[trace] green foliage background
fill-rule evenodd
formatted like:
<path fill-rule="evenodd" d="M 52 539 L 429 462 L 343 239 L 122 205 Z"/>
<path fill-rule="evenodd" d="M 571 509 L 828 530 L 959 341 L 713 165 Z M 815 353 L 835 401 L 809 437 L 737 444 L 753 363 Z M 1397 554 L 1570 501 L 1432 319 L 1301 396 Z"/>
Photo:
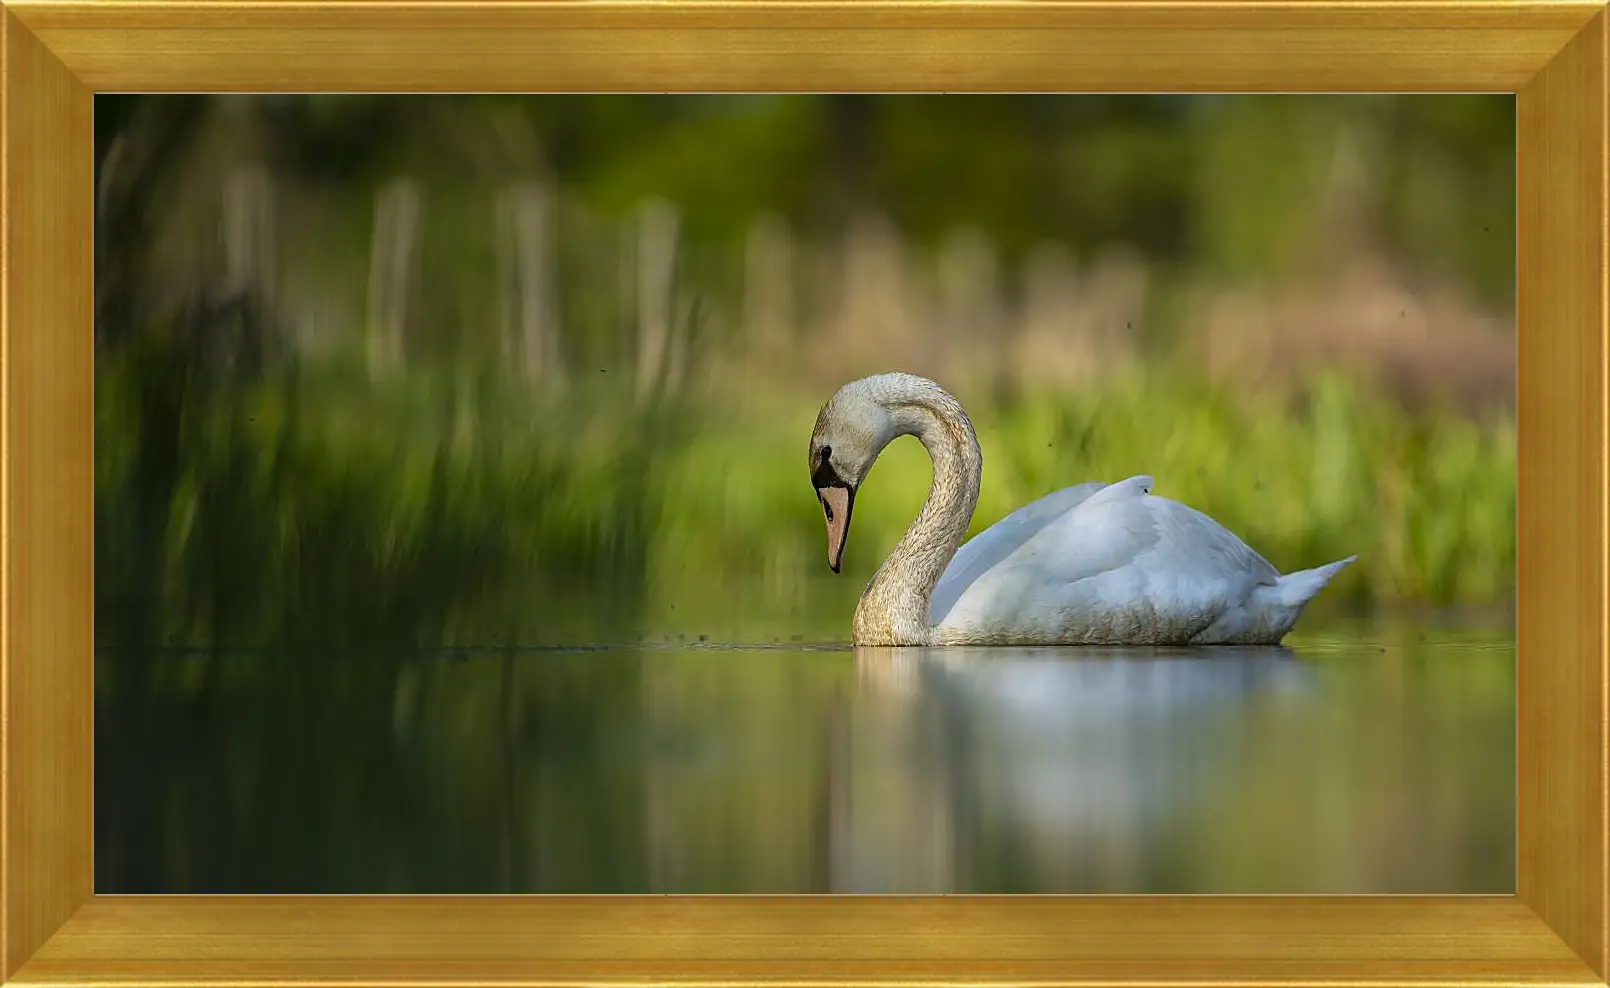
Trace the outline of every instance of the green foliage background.
<path fill-rule="evenodd" d="M 327 97 L 102 97 L 96 106 L 102 193 L 97 401 L 98 612 L 102 639 L 268 644 L 307 634 L 353 641 L 551 641 L 628 634 L 842 637 L 860 576 L 829 580 L 798 450 L 832 381 L 803 379 L 787 359 L 723 370 L 749 346 L 738 310 L 745 234 L 757 214 L 784 217 L 805 244 L 831 244 L 858 215 L 886 216 L 920 258 L 960 223 L 985 232 L 1010 270 L 1035 245 L 1054 240 L 1081 257 L 1115 245 L 1140 253 L 1158 286 L 1145 313 L 1143 362 L 1062 391 L 1007 382 L 960 393 L 984 435 L 986 485 L 974 531 L 1035 495 L 1079 480 L 1153 473 L 1162 491 L 1212 513 L 1287 570 L 1358 552 L 1361 561 L 1328 594 L 1337 604 L 1504 604 L 1513 588 L 1515 451 L 1511 395 L 1491 394 L 1475 408 L 1402 398 L 1364 363 L 1300 373 L 1274 389 L 1207 380 L 1182 342 L 1192 332 L 1191 286 L 1236 285 L 1255 294 L 1312 274 L 1341 238 L 1326 193 L 1342 133 L 1367 176 L 1345 222 L 1368 231 L 1364 244 L 1421 283 L 1446 285 L 1506 320 L 1513 303 L 1513 101 L 1503 97 Z M 210 254 L 217 207 L 195 176 L 245 156 L 319 193 L 322 236 L 292 247 L 283 262 L 357 281 L 368 246 L 371 189 L 392 174 L 415 175 L 430 192 L 420 308 L 405 374 L 374 382 L 362 370 L 360 310 L 321 358 L 288 352 L 283 327 L 205 315 L 212 268 L 171 257 Z M 593 227 L 559 225 L 565 359 L 573 384 L 558 398 L 511 377 L 496 350 L 486 215 L 501 181 L 547 175 L 587 208 Z M 623 303 L 596 256 L 648 196 L 677 203 L 682 219 L 678 279 L 726 320 L 697 336 L 692 362 L 706 381 L 643 407 L 629 397 L 630 360 L 615 341 Z M 914 511 L 928 476 L 920 451 L 902 442 L 879 468 L 857 514 L 847 571 L 868 573 Z M 519 119 L 525 144 L 497 136 Z M 261 359 L 227 357 L 247 339 Z"/>

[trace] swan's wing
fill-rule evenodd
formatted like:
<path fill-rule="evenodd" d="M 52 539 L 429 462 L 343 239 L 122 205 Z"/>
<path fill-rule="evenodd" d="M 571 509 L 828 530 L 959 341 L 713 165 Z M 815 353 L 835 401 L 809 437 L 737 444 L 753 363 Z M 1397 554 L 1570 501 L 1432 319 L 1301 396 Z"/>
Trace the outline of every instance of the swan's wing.
<path fill-rule="evenodd" d="M 1011 562 L 1030 566 L 1044 584 L 1071 583 L 1130 565 L 1141 573 L 1195 580 L 1218 580 L 1250 586 L 1275 583 L 1280 573 L 1257 552 L 1209 516 L 1182 503 L 1150 493 L 1153 479 L 1142 475 L 1109 485 L 1045 528 L 1022 546 Z"/>
<path fill-rule="evenodd" d="M 961 595 L 977 578 L 1008 557 L 1047 526 L 1108 485 L 1099 481 L 1091 481 L 1055 491 L 1014 511 L 969 540 L 960 547 L 939 580 L 932 598 L 930 613 L 932 623 L 939 623 Z"/>
<path fill-rule="evenodd" d="M 1257 551 L 1208 515 L 1182 503 L 1159 497 L 1154 499 L 1157 508 L 1171 513 L 1174 517 L 1174 526 L 1182 543 L 1198 552 L 1202 558 L 1213 561 L 1219 568 L 1243 574 L 1252 579 L 1254 585 L 1274 585 L 1281 579 L 1281 572 Z"/>
<path fill-rule="evenodd" d="M 976 573 L 956 595 L 946 613 L 953 623 L 1018 622 L 1059 611 L 1099 611 L 1123 607 L 1138 599 L 1177 601 L 1184 611 L 1249 593 L 1254 585 L 1275 583 L 1280 574 L 1265 559 L 1210 517 L 1183 504 L 1150 494 L 1151 478 L 1142 476 L 1097 488 L 1029 534 Z"/>

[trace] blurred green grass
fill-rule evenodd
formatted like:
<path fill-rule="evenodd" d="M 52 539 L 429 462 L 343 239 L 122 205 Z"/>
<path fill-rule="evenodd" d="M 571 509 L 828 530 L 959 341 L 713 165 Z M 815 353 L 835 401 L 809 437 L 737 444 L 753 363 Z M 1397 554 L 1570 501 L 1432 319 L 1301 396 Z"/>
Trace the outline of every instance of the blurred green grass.
<path fill-rule="evenodd" d="M 97 620 L 102 642 L 355 647 L 669 637 L 842 639 L 861 586 L 915 512 L 930 474 L 914 439 L 891 447 L 860 498 L 844 576 L 831 575 L 801 456 L 816 408 L 844 379 L 894 367 L 934 376 L 960 396 L 980 429 L 987 470 L 973 531 L 1065 484 L 1151 473 L 1160 491 L 1214 515 L 1285 571 L 1359 554 L 1314 612 L 1509 606 L 1514 579 L 1513 97 L 1487 96 L 771 97 L 108 96 L 97 98 Z"/>
<path fill-rule="evenodd" d="M 156 431 L 170 428 L 151 411 L 173 375 L 149 373 L 157 342 L 103 360 L 96 375 L 98 602 L 104 640 L 123 638 L 135 602 L 159 600 L 164 640 L 249 645 L 314 636 L 319 643 L 360 646 L 565 642 L 646 637 L 843 640 L 859 588 L 913 517 L 931 477 L 924 450 L 910 437 L 890 446 L 863 488 L 843 571 L 835 578 L 824 565 L 823 533 L 804 467 L 803 448 L 824 393 L 711 387 L 669 403 L 642 405 L 606 374 L 550 401 L 470 365 L 431 365 L 375 387 L 364 383 L 358 360 L 338 360 L 236 387 L 185 377 L 170 489 L 149 482 Z M 1410 411 L 1342 373 L 1321 374 L 1283 392 L 1231 390 L 1165 364 L 1062 392 L 1032 391 L 1001 401 L 959 393 L 979 431 L 986 468 L 973 534 L 1027 501 L 1071 483 L 1152 473 L 1159 492 L 1211 514 L 1285 571 L 1359 555 L 1316 608 L 1507 607 L 1514 587 L 1516 446 L 1507 412 L 1476 418 L 1427 406 Z M 163 498 L 159 586 L 132 564 L 150 554 L 129 540 L 155 537 L 130 514 L 152 496 Z"/>

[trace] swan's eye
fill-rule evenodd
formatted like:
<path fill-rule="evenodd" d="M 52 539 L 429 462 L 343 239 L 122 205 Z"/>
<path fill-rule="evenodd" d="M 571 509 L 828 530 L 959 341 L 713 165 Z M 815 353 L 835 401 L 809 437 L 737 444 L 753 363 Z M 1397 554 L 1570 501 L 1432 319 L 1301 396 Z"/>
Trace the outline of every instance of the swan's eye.
<path fill-rule="evenodd" d="M 830 457 L 832 450 L 831 446 L 825 445 L 820 449 L 819 458 L 819 463 L 826 463 Z"/>

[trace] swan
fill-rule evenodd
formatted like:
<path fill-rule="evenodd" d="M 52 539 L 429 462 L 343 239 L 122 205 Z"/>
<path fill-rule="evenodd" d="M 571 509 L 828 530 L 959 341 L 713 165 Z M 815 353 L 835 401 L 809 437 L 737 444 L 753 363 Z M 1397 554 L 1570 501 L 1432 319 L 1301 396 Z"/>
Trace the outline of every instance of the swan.
<path fill-rule="evenodd" d="M 962 545 L 978 497 L 983 461 L 975 430 L 960 403 L 933 381 L 909 374 L 888 372 L 847 383 L 823 405 L 812 432 L 807 461 L 826 525 L 829 567 L 839 573 L 857 492 L 882 449 L 898 436 L 916 435 L 933 461 L 933 480 L 920 513 L 863 590 L 853 618 L 854 645 L 898 646 L 1088 644 L 1093 645 L 1278 645 L 1313 597 L 1356 556 L 1286 575 L 1210 517 L 1181 503 L 1152 494 L 1153 478 L 1143 474 L 1113 483 L 1087 482 L 1049 494 L 1008 515 Z"/>

